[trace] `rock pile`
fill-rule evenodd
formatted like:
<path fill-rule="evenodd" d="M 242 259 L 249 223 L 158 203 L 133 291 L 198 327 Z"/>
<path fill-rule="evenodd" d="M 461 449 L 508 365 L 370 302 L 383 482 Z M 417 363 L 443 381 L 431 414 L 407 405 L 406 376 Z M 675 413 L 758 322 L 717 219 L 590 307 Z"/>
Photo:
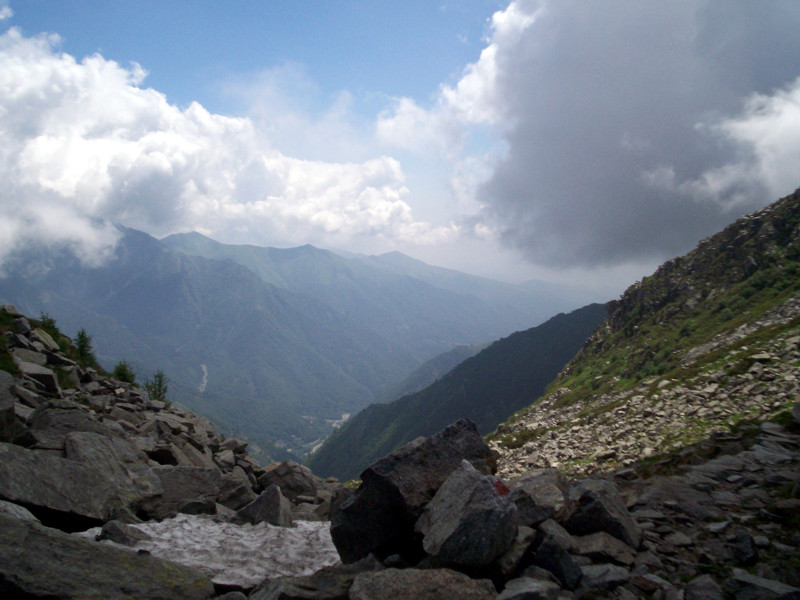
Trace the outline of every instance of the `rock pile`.
<path fill-rule="evenodd" d="M 376 463 L 365 472 L 362 486 L 333 517 L 333 538 L 346 566 L 328 568 L 313 576 L 264 582 L 250 598 L 364 599 L 393 598 L 463 598 L 510 599 L 636 598 L 681 599 L 780 598 L 787 600 L 800 597 L 800 405 L 796 405 L 794 425 L 763 424 L 748 437 L 729 436 L 704 443 L 705 460 L 695 447 L 694 463 L 680 473 L 644 478 L 631 468 L 601 477 L 572 481 L 555 468 L 530 471 L 507 486 L 491 473 L 491 453 L 484 449 L 470 422 L 465 420 L 424 441 L 418 440 Z"/>
<path fill-rule="evenodd" d="M 705 438 L 713 432 L 726 431 L 740 421 L 764 419 L 788 407 L 800 397 L 800 336 L 796 329 L 749 346 L 738 345 L 745 335 L 768 327 L 787 323 L 800 316 L 800 296 L 789 299 L 759 319 L 687 352 L 682 363 L 689 368 L 709 352 L 727 347 L 731 350 L 715 363 L 716 367 L 700 371 L 682 381 L 654 378 L 624 392 L 586 397 L 565 407 L 559 403 L 560 391 L 545 397 L 520 415 L 512 425 L 503 426 L 497 431 L 512 444 L 492 442 L 492 447 L 499 452 L 498 467 L 500 476 L 513 478 L 531 469 L 555 467 L 575 475 L 614 470 L 657 455 L 674 451 Z M 522 440 L 529 439 L 523 443 L 512 443 L 516 436 Z"/>
<path fill-rule="evenodd" d="M 350 492 L 343 486 L 314 477 L 308 469 L 290 461 L 262 467 L 247 454 L 246 443 L 221 435 L 211 422 L 188 411 L 149 398 L 141 389 L 81 367 L 64 354 L 53 337 L 8 306 L 0 308 L 14 323 L 3 339 L 20 376 L 16 377 L 0 370 L 0 499 L 29 511 L 43 524 L 69 533 L 116 521 L 128 523 L 169 517 L 179 512 L 212 515 L 232 522 L 289 526 L 294 519 L 327 521 L 331 507 L 341 503 Z M 20 526 L 3 517 L 1 538 L 40 536 L 59 548 L 64 538 L 34 522 Z M 38 568 L 31 564 L 2 561 L 1 586 L 28 590 L 25 582 L 15 579 L 20 571 Z M 84 557 L 101 550 L 77 549 L 82 539 L 63 546 L 65 564 L 78 569 Z M 151 560 L 142 562 L 144 571 L 152 569 Z"/>

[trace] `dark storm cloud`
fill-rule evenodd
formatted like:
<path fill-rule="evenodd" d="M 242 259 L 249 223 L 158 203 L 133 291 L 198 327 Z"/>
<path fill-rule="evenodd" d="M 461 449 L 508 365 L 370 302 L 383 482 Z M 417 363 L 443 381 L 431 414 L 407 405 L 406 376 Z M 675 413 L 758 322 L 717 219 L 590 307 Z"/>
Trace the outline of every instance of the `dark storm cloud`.
<path fill-rule="evenodd" d="M 756 170 L 754 150 L 727 137 L 722 122 L 742 113 L 752 93 L 771 94 L 780 86 L 790 86 L 800 74 L 800 2 L 595 2 L 559 0 L 547 4 L 524 34 L 512 45 L 498 48 L 496 86 L 511 126 L 506 136 L 508 152 L 479 193 L 488 217 L 501 233 L 503 240 L 540 264 L 590 266 L 667 257 L 685 251 L 738 216 L 774 200 L 775 189 Z M 725 184 L 714 187 L 704 175 L 726 173 Z M 538 3 L 523 7 L 533 13 Z M 748 173 L 732 174 L 739 167 Z"/>

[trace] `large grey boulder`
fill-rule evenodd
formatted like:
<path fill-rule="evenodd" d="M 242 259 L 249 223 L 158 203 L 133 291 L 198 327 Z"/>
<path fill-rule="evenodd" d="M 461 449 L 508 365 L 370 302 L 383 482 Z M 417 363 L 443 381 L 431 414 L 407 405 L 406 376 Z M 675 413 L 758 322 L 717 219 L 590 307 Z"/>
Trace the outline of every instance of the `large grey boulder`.
<path fill-rule="evenodd" d="M 582 576 L 581 568 L 570 553 L 566 550 L 557 538 L 548 534 L 538 543 L 533 559 L 533 564 L 547 570 L 560 582 L 562 586 L 570 590 L 577 589 Z"/>
<path fill-rule="evenodd" d="M 433 436 L 426 438 L 418 438 L 368 467 L 361 475 L 362 483 L 356 494 L 345 501 L 332 517 L 331 536 L 344 563 L 356 561 L 372 552 L 388 555 L 416 546 L 414 538 L 414 526 L 424 507 L 451 473 L 466 459 L 482 473 L 491 474 L 497 469 L 495 455 L 484 442 L 473 423 L 466 418 L 452 424 Z"/>
<path fill-rule="evenodd" d="M 160 481 L 163 492 L 158 496 L 148 499 L 141 505 L 141 509 L 149 518 L 162 519 L 176 514 L 185 504 L 203 502 L 209 500 L 216 501 L 221 489 L 223 478 L 221 472 L 217 469 L 208 469 L 196 467 L 176 466 L 155 466 L 153 471 Z"/>
<path fill-rule="evenodd" d="M 17 418 L 15 409 L 16 399 L 12 392 L 12 387 L 14 383 L 14 378 L 8 373 L 4 371 L 0 371 L 0 442 L 12 443 L 20 436 L 24 429 L 19 423 Z"/>
<path fill-rule="evenodd" d="M 445 564 L 468 567 L 485 567 L 507 552 L 513 543 L 517 533 L 516 516 L 516 507 L 507 497 L 501 497 L 496 486 L 497 479 L 490 475 L 485 475 L 477 471 L 468 461 L 464 460 L 461 466 L 450 475 L 427 505 L 415 527 L 416 531 L 423 535 L 423 547 L 426 553 L 436 557 Z"/>
<path fill-rule="evenodd" d="M 298 496 L 307 496 L 315 499 L 317 495 L 321 482 L 308 468 L 290 460 L 267 466 L 264 473 L 258 479 L 259 485 L 264 489 L 273 484 L 278 485 L 284 496 L 293 503 L 298 503 Z"/>
<path fill-rule="evenodd" d="M 281 490 L 277 485 L 271 484 L 252 502 L 238 511 L 233 519 L 233 523 L 246 523 L 255 524 L 263 522 L 282 527 L 290 527 L 293 521 L 291 503 L 282 495 Z"/>
<path fill-rule="evenodd" d="M 619 539 L 632 548 L 638 549 L 642 536 L 640 527 L 634 521 L 616 487 L 608 481 L 587 481 L 582 483 L 583 490 L 576 505 L 564 523 L 565 528 L 573 535 L 586 535 L 603 531 Z"/>
<path fill-rule="evenodd" d="M 387 569 L 382 571 L 362 573 L 356 576 L 349 593 L 349 600 L 384 600 L 388 598 L 395 600 L 451 600 L 455 598 L 462 600 L 495 600 L 496 590 L 491 581 L 484 579 L 472 579 L 461 573 L 446 569 L 427 570 L 411 569 Z"/>
<path fill-rule="evenodd" d="M 550 518 L 558 520 L 566 516 L 570 506 L 569 495 L 569 484 L 565 476 L 558 469 L 549 468 L 529 472 L 515 480 L 511 487 L 510 499 L 517 505 L 519 524 L 531 527 L 535 527 L 540 523 Z"/>
<path fill-rule="evenodd" d="M 34 597 L 67 599 L 76 598 L 102 598 L 107 600 L 137 598 L 157 598 L 162 600 L 205 599 L 214 595 L 213 583 L 199 571 L 156 558 L 148 554 L 139 554 L 103 545 L 48 528 L 34 522 L 19 520 L 0 514 L 0 592 L 0 596 L 13 598 Z"/>
<path fill-rule="evenodd" d="M 21 361 L 17 363 L 17 367 L 23 375 L 41 384 L 45 391 L 60 397 L 61 392 L 55 372 L 48 368 L 34 363 Z"/>
<path fill-rule="evenodd" d="M 68 433 L 65 439 L 65 458 L 82 463 L 102 472 L 108 483 L 118 489 L 125 506 L 135 510 L 144 500 L 163 493 L 161 482 L 149 464 L 145 455 L 127 440 L 91 432 L 78 432 Z"/>
<path fill-rule="evenodd" d="M 68 522 L 71 518 L 76 521 L 76 526 L 88 524 L 81 519 L 103 522 L 107 520 L 125 504 L 116 486 L 110 482 L 103 471 L 81 463 L 10 444 L 0 443 L 0 498 L 32 508 L 38 508 L 59 513 L 58 518 L 65 520 L 63 527 L 69 527 Z"/>

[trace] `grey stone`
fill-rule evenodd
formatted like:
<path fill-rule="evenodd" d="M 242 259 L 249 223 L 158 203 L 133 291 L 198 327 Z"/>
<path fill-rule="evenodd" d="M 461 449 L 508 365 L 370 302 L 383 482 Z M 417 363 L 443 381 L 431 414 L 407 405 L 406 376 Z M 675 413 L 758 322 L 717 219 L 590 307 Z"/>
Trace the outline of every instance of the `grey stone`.
<path fill-rule="evenodd" d="M 536 549 L 533 559 L 533 564 L 547 570 L 555 576 L 562 586 L 570 590 L 575 590 L 579 585 L 582 575 L 581 568 L 570 553 L 565 550 L 553 536 L 546 535 Z"/>
<path fill-rule="evenodd" d="M 369 556 L 355 563 L 348 565 L 339 565 L 324 568 L 309 576 L 291 577 L 285 577 L 272 580 L 266 580 L 251 593 L 250 600 L 348 600 L 348 593 L 355 577 L 358 573 L 379 570 L 384 567 L 370 554 Z"/>
<path fill-rule="evenodd" d="M 529 527 L 519 526 L 516 537 L 508 551 L 495 562 L 495 567 L 502 578 L 507 579 L 517 571 L 535 538 L 537 532 Z"/>
<path fill-rule="evenodd" d="M 137 542 L 151 539 L 151 536 L 127 524 L 117 520 L 113 520 L 106 523 L 102 526 L 100 534 L 99 533 L 96 540 L 108 540 L 122 545 L 131 546 L 135 545 Z"/>
<path fill-rule="evenodd" d="M 263 475 L 258 477 L 258 483 L 264 489 L 271 484 L 275 484 L 279 486 L 283 494 L 292 502 L 298 502 L 298 496 L 307 495 L 316 499 L 319 487 L 323 483 L 306 467 L 298 464 L 293 461 L 289 460 L 267 466 Z"/>
<path fill-rule="evenodd" d="M 562 519 L 566 514 L 569 507 L 569 491 L 567 479 L 559 470 L 552 468 L 533 471 L 525 474 L 513 482 L 511 489 L 510 499 L 517 505 L 519 524 L 534 527 L 548 518 Z"/>
<path fill-rule="evenodd" d="M 594 562 L 611 562 L 622 565 L 629 566 L 634 565 L 636 554 L 635 550 L 618 539 L 605 532 L 602 531 L 586 536 L 575 537 L 575 550 L 577 554 L 590 557 Z"/>
<path fill-rule="evenodd" d="M 55 372 L 43 366 L 28 362 L 18 362 L 17 366 L 21 373 L 25 376 L 41 384 L 46 392 L 59 396 L 62 395 Z"/>
<path fill-rule="evenodd" d="M 723 590 L 717 583 L 711 575 L 706 574 L 698 577 L 690 581 L 685 588 L 685 600 L 724 600 Z"/>
<path fill-rule="evenodd" d="M 21 520 L 33 521 L 38 522 L 39 520 L 28 510 L 20 505 L 2 500 L 0 500 L 0 515 L 3 515 Z"/>
<path fill-rule="evenodd" d="M 27 336 L 33 341 L 41 343 L 47 350 L 54 352 L 58 352 L 60 349 L 58 345 L 52 337 L 44 330 L 40 328 L 35 328 Z"/>
<path fill-rule="evenodd" d="M 794 403 L 791 409 L 791 415 L 794 419 L 796 423 L 800 423 L 800 402 L 795 402 L 797 403 Z"/>
<path fill-rule="evenodd" d="M 349 593 L 349 600 L 384 600 L 388 598 L 395 600 L 449 600 L 455 598 L 462 600 L 495 600 L 497 593 L 491 581 L 483 579 L 472 579 L 461 573 L 446 569 L 425 570 L 413 569 L 387 569 L 382 571 L 362 573 L 356 576 Z"/>
<path fill-rule="evenodd" d="M 578 503 L 564 523 L 565 528 L 572 534 L 584 535 L 604 531 L 619 539 L 634 549 L 638 549 L 641 539 L 641 530 L 630 515 L 623 500 L 614 486 L 608 482 L 602 481 L 583 482 L 584 490 L 578 499 Z"/>
<path fill-rule="evenodd" d="M 446 480 L 426 507 L 415 527 L 416 531 L 423 534 L 423 548 L 430 555 L 435 556 L 446 564 L 473 567 L 487 566 L 510 549 L 517 532 L 515 505 L 508 499 L 500 496 L 495 486 L 496 478 L 479 473 L 466 459 Z"/>
<path fill-rule="evenodd" d="M 541 535 L 540 539 L 544 539 L 545 534 L 551 536 L 556 543 L 569 552 L 573 552 L 576 547 L 576 543 L 574 537 L 562 527 L 559 523 L 551 519 L 549 519 L 539 524 L 538 529 Z"/>
<path fill-rule="evenodd" d="M 397 553 L 399 549 L 415 545 L 414 526 L 423 509 L 452 471 L 460 465 L 462 459 L 467 459 L 482 473 L 493 473 L 496 468 L 495 456 L 482 439 L 474 424 L 467 419 L 461 419 L 430 438 L 418 438 L 368 467 L 361 475 L 362 483 L 355 495 L 348 499 L 332 514 L 331 529 L 332 539 L 344 563 L 354 562 L 372 552 L 379 552 L 385 555 Z"/>
<path fill-rule="evenodd" d="M 16 364 L 23 362 L 29 362 L 44 367 L 47 363 L 47 355 L 43 353 L 30 350 L 23 348 L 15 348 L 10 351 L 12 358 Z"/>
<path fill-rule="evenodd" d="M 236 523 L 248 523 L 255 524 L 263 522 L 282 527 L 288 527 L 292 525 L 292 510 L 291 503 L 282 495 L 279 487 L 272 483 L 252 502 L 238 511 L 232 521 Z"/>
<path fill-rule="evenodd" d="M 31 507 L 38 507 L 63 514 L 65 518 L 71 515 L 102 522 L 108 520 L 114 511 L 124 506 L 125 502 L 116 486 L 109 482 L 105 473 L 93 467 L 40 452 L 0 442 L 0 498 Z"/>
<path fill-rule="evenodd" d="M 733 569 L 732 576 L 723 583 L 723 590 L 729 595 L 733 596 L 738 600 L 769 600 L 778 598 L 791 593 L 800 593 L 800 588 L 793 587 L 778 581 L 756 576 L 740 569 Z"/>
<path fill-rule="evenodd" d="M 0 591 L 11 597 L 74 598 L 101 598 L 109 600 L 136 598 L 158 598 L 162 600 L 199 600 L 210 598 L 214 593 L 213 584 L 199 571 L 156 558 L 148 554 L 140 554 L 99 544 L 30 522 L 23 521 L 0 515 L 0 586 Z"/>
<path fill-rule="evenodd" d="M 581 567 L 582 578 L 581 579 L 581 590 L 610 590 L 629 581 L 630 577 L 630 571 L 625 567 L 609 564 L 602 564 L 600 565 L 590 565 Z"/>
<path fill-rule="evenodd" d="M 522 577 L 508 581 L 502 593 L 498 595 L 496 600 L 556 600 L 562 592 L 560 586 L 552 582 L 534 579 L 527 577 Z"/>
<path fill-rule="evenodd" d="M 160 479 L 162 490 L 161 495 L 148 499 L 142 503 L 141 508 L 150 518 L 161 519 L 178 512 L 180 507 L 191 501 L 216 500 L 222 484 L 222 475 L 218 469 L 205 469 L 197 467 L 173 466 L 155 466 L 152 471 Z"/>

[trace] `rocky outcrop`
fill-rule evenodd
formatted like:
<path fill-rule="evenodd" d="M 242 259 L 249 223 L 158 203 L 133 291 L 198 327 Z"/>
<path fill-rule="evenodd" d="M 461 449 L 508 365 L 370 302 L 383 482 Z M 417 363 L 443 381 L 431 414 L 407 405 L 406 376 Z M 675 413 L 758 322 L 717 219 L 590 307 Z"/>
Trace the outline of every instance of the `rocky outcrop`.
<path fill-rule="evenodd" d="M 72 536 L 32 521 L 24 521 L 0 514 L 0 595 L 9 598 L 102 598 L 106 599 L 153 598 L 181 600 L 209 598 L 215 593 L 211 581 L 198 571 L 143 554 L 137 554 L 104 546 Z"/>
<path fill-rule="evenodd" d="M 368 467 L 362 474 L 362 483 L 355 495 L 345 501 L 332 518 L 331 535 L 344 563 L 357 561 L 372 552 L 385 556 L 398 550 L 412 555 L 420 544 L 413 529 L 424 508 L 447 478 L 466 459 L 480 471 L 487 474 L 493 473 L 495 468 L 494 456 L 482 439 L 471 421 L 464 419 L 427 438 L 418 438 Z"/>
<path fill-rule="evenodd" d="M 103 539 L 129 540 L 136 532 L 123 529 L 123 524 L 153 519 L 159 520 L 179 512 L 213 514 L 215 519 L 290 526 L 294 518 L 327 520 L 331 505 L 348 494 L 340 484 L 315 477 L 307 469 L 289 461 L 263 467 L 248 455 L 245 442 L 222 436 L 210 421 L 168 403 L 150 399 L 140 388 L 113 379 L 93 369 L 81 367 L 60 349 L 68 338 L 56 339 L 8 306 L 2 306 L 4 347 L 16 366 L 15 376 L 0 370 L 0 503 L 17 508 L 1 512 L 19 521 L 21 511 L 30 511 L 37 522 L 25 528 L 12 521 L 4 524 L 32 554 L 4 564 L 0 585 L 20 595 L 66 597 L 81 596 L 81 585 L 108 578 L 96 596 L 117 598 L 129 583 L 110 576 L 111 562 L 123 560 L 112 549 L 81 540 L 68 543 L 58 530 L 70 532 L 106 524 Z M 126 554 L 125 562 L 142 566 L 132 567 L 131 578 L 163 572 L 167 578 L 176 566 L 151 557 L 133 558 Z M 45 567 L 34 540 L 69 549 L 52 557 L 53 590 L 46 585 Z M 129 597 L 172 597 L 142 583 Z M 200 596 L 175 585 L 176 597 L 206 597 L 208 588 L 199 585 Z M 100 564 L 97 574 L 87 573 Z M 291 500 L 281 493 L 284 485 Z"/>
<path fill-rule="evenodd" d="M 606 472 L 679 450 L 716 432 L 725 432 L 740 422 L 765 419 L 783 410 L 790 409 L 800 394 L 800 334 L 796 329 L 774 336 L 764 336 L 751 344 L 742 345 L 743 336 L 785 324 L 800 317 L 800 299 L 800 294 L 786 301 L 756 321 L 715 339 L 711 346 L 689 350 L 684 357 L 685 367 L 694 374 L 684 379 L 651 378 L 626 391 L 587 397 L 566 405 L 559 401 L 565 390 L 559 390 L 545 397 L 520 414 L 516 421 L 500 428 L 498 440 L 490 444 L 499 453 L 498 474 L 511 480 L 531 470 L 556 467 L 573 475 Z M 712 350 L 719 355 L 709 368 L 691 369 Z"/>

